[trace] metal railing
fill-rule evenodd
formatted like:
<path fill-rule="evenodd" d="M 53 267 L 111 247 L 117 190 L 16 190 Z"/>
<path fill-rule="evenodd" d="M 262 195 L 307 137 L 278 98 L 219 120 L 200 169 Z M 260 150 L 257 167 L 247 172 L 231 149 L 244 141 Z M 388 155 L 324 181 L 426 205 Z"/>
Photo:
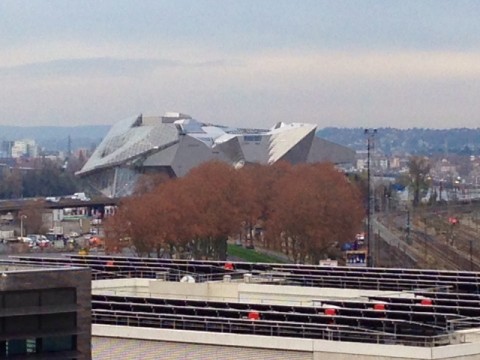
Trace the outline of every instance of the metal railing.
<path fill-rule="evenodd" d="M 450 332 L 454 332 L 460 330 L 470 329 L 475 328 L 480 328 L 480 317 L 463 317 L 465 318 L 457 319 L 453 319 L 448 321 L 448 328 Z"/>
<path fill-rule="evenodd" d="M 363 329 L 357 329 L 353 327 L 332 324 L 330 325 L 270 321 L 260 320 L 198 317 L 183 315 L 132 313 L 125 311 L 92 310 L 92 323 L 121 326 L 142 327 L 183 330 L 259 335 L 313 339 L 319 339 L 333 341 L 347 341 L 367 343 L 402 345 L 425 347 L 434 347 L 452 344 L 452 334 L 430 336 L 395 334 Z M 456 344 L 462 339 L 455 339 Z"/>

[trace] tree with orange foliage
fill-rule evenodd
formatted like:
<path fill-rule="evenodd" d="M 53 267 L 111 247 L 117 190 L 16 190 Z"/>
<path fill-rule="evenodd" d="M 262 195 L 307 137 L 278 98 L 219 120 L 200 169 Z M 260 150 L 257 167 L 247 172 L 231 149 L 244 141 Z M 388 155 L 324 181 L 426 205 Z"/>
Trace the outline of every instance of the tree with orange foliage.
<path fill-rule="evenodd" d="M 193 169 L 183 178 L 163 182 L 151 191 L 133 196 L 122 202 L 115 216 L 105 224 L 107 238 L 130 238 L 139 254 L 150 254 L 153 250 L 159 257 L 166 251 L 179 253 L 179 248 L 188 248 L 194 258 L 226 259 L 227 237 L 238 233 L 245 224 L 251 229 L 258 219 L 265 221 L 269 248 L 286 252 L 293 260 L 317 262 L 325 253 L 327 248 L 333 243 L 351 239 L 360 228 L 364 213 L 357 187 L 330 164 L 301 165 L 293 166 L 281 163 L 271 166 L 247 166 L 242 169 L 235 169 L 226 163 L 213 161 Z"/>
<path fill-rule="evenodd" d="M 105 232 L 105 245 L 108 251 L 113 251 L 121 246 L 121 242 L 125 239 L 130 239 L 138 255 L 145 255 L 149 256 L 151 252 L 157 250 L 151 234 L 152 226 L 149 214 L 152 205 L 150 199 L 147 195 L 140 195 L 142 196 L 127 198 L 120 204 L 116 213 L 106 221 L 104 226 Z"/>
<path fill-rule="evenodd" d="M 333 244 L 353 238 L 356 232 L 360 231 L 364 213 L 358 188 L 349 182 L 347 178 L 330 164 L 323 163 L 310 165 L 304 164 L 294 166 L 291 172 L 287 174 L 275 184 L 276 190 L 276 196 L 272 202 L 272 212 L 268 222 L 267 235 L 278 250 L 283 250 L 293 261 L 317 263 L 328 252 L 328 248 Z"/>
<path fill-rule="evenodd" d="M 121 204 L 117 213 L 110 222 L 106 223 L 106 233 L 111 241 L 106 241 L 113 244 L 115 237 L 129 237 L 139 254 L 148 254 L 153 251 L 160 257 L 166 248 L 172 252 L 180 247 L 190 247 L 193 256 L 199 258 L 226 259 L 226 239 L 240 228 L 241 221 L 248 217 L 249 194 L 252 190 L 246 178 L 241 176 L 239 172 L 226 163 L 214 162 L 205 163 L 194 169 L 182 179 L 176 179 L 161 183 L 153 191 L 130 197 Z"/>
<path fill-rule="evenodd" d="M 132 241 L 130 231 L 130 223 L 128 213 L 130 208 L 124 205 L 128 200 L 127 198 L 118 205 L 115 215 L 107 217 L 104 221 L 104 229 L 105 239 L 104 237 L 105 251 L 108 254 L 117 253 L 121 252 L 123 248 L 132 246 Z"/>
<path fill-rule="evenodd" d="M 172 180 L 162 184 L 153 192 L 150 194 L 151 200 L 155 205 L 150 214 L 150 216 L 156 227 L 152 232 L 155 243 L 160 246 L 163 250 L 168 252 L 171 257 L 175 254 L 181 256 L 189 242 L 195 235 L 195 230 L 193 220 L 195 218 L 192 213 L 195 211 L 193 200 L 194 194 L 189 193 L 186 178 Z"/>
<path fill-rule="evenodd" d="M 246 181 L 250 184 L 248 209 L 247 213 L 249 217 L 246 221 L 247 226 L 249 226 L 250 233 L 253 226 L 259 222 L 264 223 L 270 218 L 273 207 L 272 202 L 277 196 L 278 187 L 275 186 L 276 183 L 291 171 L 292 167 L 290 163 L 281 161 L 270 165 L 249 164 L 242 169 L 242 172 L 247 179 Z M 262 245 L 267 248 L 272 249 L 275 247 L 269 241 L 270 237 L 265 237 Z"/>
<path fill-rule="evenodd" d="M 240 175 L 239 171 L 225 163 L 217 161 L 205 163 L 191 170 L 185 178 L 185 192 L 193 202 L 189 203 L 192 207 L 187 211 L 191 216 L 188 223 L 194 236 L 193 249 L 196 256 L 215 259 L 226 259 L 227 237 L 239 231 L 241 223 L 248 217 L 249 192 L 252 191 L 246 178 Z"/>

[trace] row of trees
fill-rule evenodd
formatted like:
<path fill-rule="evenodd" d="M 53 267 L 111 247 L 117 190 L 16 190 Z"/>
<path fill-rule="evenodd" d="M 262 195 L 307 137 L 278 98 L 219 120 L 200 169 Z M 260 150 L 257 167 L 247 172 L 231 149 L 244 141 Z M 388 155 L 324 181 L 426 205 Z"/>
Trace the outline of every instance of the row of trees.
<path fill-rule="evenodd" d="M 225 259 L 227 254 L 227 238 L 237 238 L 243 233 L 251 234 L 251 230 L 261 222 L 264 231 L 263 246 L 286 254 L 294 261 L 315 263 L 327 254 L 330 245 L 351 240 L 361 228 L 364 214 L 360 193 L 357 186 L 330 164 L 297 165 L 293 166 L 286 163 L 279 163 L 271 166 L 249 165 L 237 170 L 222 162 L 209 162 L 199 166 L 182 178 L 164 181 L 152 180 L 142 182 L 141 191 L 123 201 L 116 214 L 105 223 L 107 250 L 112 251 L 131 241 L 138 253 L 143 255 L 155 252 L 159 257 L 165 252 L 186 253 L 195 258 Z"/>
<path fill-rule="evenodd" d="M 78 166 L 74 169 L 69 166 L 65 167 L 64 163 L 61 163 L 44 158 L 40 158 L 31 161 L 28 168 L 12 167 L 14 168 L 4 167 L 1 168 L 0 177 L 0 199 L 12 199 L 26 197 L 61 195 L 74 193 L 80 186 L 79 179 L 74 176 L 74 171 L 78 170 Z"/>

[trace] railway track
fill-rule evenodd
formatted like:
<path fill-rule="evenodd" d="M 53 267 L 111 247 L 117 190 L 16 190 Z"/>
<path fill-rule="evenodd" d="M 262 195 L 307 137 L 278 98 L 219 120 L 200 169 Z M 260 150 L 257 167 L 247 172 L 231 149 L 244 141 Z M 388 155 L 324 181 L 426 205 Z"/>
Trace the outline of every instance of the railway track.
<path fill-rule="evenodd" d="M 402 245 L 403 252 L 408 251 L 417 262 L 417 267 L 428 268 L 434 268 L 450 270 L 480 271 L 479 244 L 476 243 L 478 238 L 477 226 L 474 222 L 475 227 L 464 225 L 461 220 L 459 225 L 452 226 L 448 221 L 448 217 L 447 212 L 440 212 L 436 211 L 431 213 L 413 214 L 407 214 L 404 212 L 393 214 L 389 217 L 379 218 L 384 226 L 397 236 Z M 432 231 L 436 235 L 430 235 Z M 468 208 L 469 214 L 472 210 Z M 406 217 L 411 215 L 411 219 Z"/>
<path fill-rule="evenodd" d="M 470 259 L 469 254 L 464 253 L 445 243 L 440 241 L 434 237 L 419 231 L 412 231 L 412 246 L 416 249 L 419 259 L 422 259 L 426 266 L 433 264 L 436 268 L 441 267 L 450 270 L 472 270 L 476 271 L 480 270 L 480 262 L 475 258 Z M 433 259 L 433 261 L 429 261 L 429 259 Z"/>

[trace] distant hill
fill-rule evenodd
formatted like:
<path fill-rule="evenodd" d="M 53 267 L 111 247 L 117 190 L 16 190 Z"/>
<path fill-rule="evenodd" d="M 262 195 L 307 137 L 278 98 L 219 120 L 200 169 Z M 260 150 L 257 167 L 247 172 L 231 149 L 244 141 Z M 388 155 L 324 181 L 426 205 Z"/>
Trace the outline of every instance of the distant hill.
<path fill-rule="evenodd" d="M 68 138 L 70 135 L 72 149 L 83 148 L 89 148 L 94 147 L 100 143 L 111 127 L 111 125 L 85 126 L 37 126 L 31 127 L 9 126 L 0 126 L 0 141 L 5 140 L 34 139 L 43 149 L 52 150 L 65 151 L 68 147 Z"/>
<path fill-rule="evenodd" d="M 480 155 L 480 128 L 474 129 L 461 128 L 447 129 L 432 129 L 414 128 L 410 129 L 378 128 L 375 137 L 375 147 L 386 155 L 399 154 L 427 155 L 446 154 Z M 72 149 L 83 148 L 95 148 L 107 134 L 112 125 L 66 126 L 36 126 L 32 127 L 10 126 L 0 126 L 0 141 L 4 140 L 33 139 L 44 149 L 54 151 L 65 151 L 68 147 L 68 137 L 70 136 Z M 364 128 L 343 128 L 327 127 L 318 131 L 317 136 L 351 148 L 357 150 L 366 150 L 366 138 L 364 134 Z"/>
<path fill-rule="evenodd" d="M 426 155 L 445 154 L 476 155 L 480 155 L 480 128 L 474 129 L 461 128 L 447 129 L 430 129 L 416 128 L 410 129 L 378 128 L 377 133 L 374 138 L 376 148 L 387 155 L 398 154 Z M 364 134 L 364 128 L 340 128 L 328 127 L 318 131 L 317 135 L 322 138 L 339 144 L 344 145 L 356 150 L 366 150 L 366 137 Z"/>

